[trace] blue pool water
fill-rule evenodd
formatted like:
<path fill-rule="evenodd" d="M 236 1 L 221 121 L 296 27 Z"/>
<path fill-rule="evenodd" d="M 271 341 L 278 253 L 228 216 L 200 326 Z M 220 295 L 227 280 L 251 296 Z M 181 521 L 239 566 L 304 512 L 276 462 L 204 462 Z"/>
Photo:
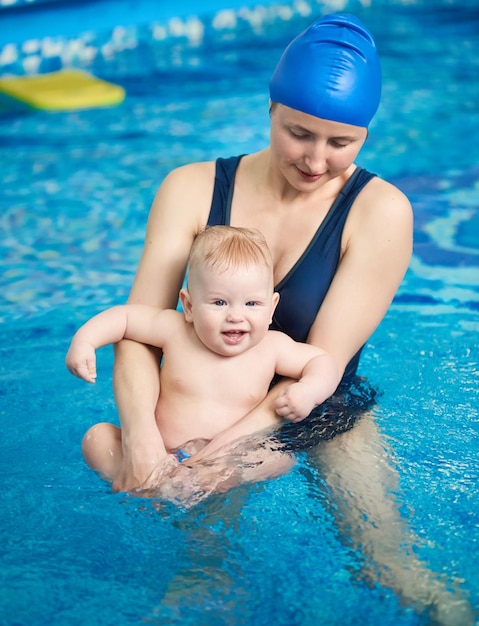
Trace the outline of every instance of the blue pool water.
<path fill-rule="evenodd" d="M 92 313 L 126 299 L 141 251 L 148 210 L 159 183 L 172 166 L 257 150 L 268 141 L 267 82 L 284 44 L 329 6 L 310 2 L 285 3 L 260 10 L 207 15 L 168 27 L 164 24 L 91 34 L 69 56 L 52 40 L 44 50 L 32 46 L 14 58 L 3 55 L 3 71 L 56 68 L 69 61 L 126 87 L 128 97 L 119 108 L 58 114 L 24 112 L 8 106 L 0 112 L 0 252 L 2 263 L 0 298 L 0 458 L 1 502 L 0 625 L 180 624 L 187 625 L 423 625 L 428 619 L 402 604 L 386 584 L 367 585 L 358 574 L 364 556 L 339 533 L 322 475 L 305 456 L 287 476 L 210 498 L 189 511 L 165 505 L 158 511 L 151 502 L 111 491 L 83 465 L 79 445 L 83 432 L 95 421 L 117 421 L 111 390 L 111 351 L 99 353 L 100 381 L 92 388 L 68 375 L 62 362 L 72 333 Z M 400 186 L 409 196 L 415 209 L 415 249 L 410 268 L 387 316 L 366 347 L 360 370 L 381 392 L 374 418 L 390 448 L 399 473 L 398 501 L 404 521 L 418 538 L 416 552 L 428 569 L 460 586 L 479 610 L 478 536 L 479 365 L 479 58 L 477 51 L 479 12 L 475 2 L 372 2 L 330 3 L 355 12 L 374 32 L 382 58 L 385 81 L 382 103 L 358 162 Z"/>

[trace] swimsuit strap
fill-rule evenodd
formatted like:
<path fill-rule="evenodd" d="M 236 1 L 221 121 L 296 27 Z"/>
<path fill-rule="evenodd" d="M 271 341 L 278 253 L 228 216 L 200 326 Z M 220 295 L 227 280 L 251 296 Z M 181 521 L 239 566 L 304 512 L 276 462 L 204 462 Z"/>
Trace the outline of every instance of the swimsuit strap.
<path fill-rule="evenodd" d="M 231 206 L 234 189 L 234 180 L 237 168 L 243 155 L 239 156 L 232 157 L 225 159 L 220 157 L 216 161 L 216 166 L 215 179 L 212 202 L 208 221 L 208 225 L 230 225 Z"/>

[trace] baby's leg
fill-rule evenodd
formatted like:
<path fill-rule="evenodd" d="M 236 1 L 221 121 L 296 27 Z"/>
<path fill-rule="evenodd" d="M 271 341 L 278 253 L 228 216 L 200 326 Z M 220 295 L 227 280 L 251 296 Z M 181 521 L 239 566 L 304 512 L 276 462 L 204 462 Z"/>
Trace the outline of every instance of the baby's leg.
<path fill-rule="evenodd" d="M 86 463 L 89 467 L 100 475 L 100 477 L 109 482 L 113 482 L 118 472 L 122 458 L 121 429 L 112 424 L 103 422 L 95 425 L 88 430 L 85 435 L 82 442 L 82 453 Z"/>
<path fill-rule="evenodd" d="M 206 446 L 211 440 L 199 438 L 197 439 L 189 440 L 181 446 L 175 449 L 169 450 L 178 460 L 180 462 L 196 454 Z"/>

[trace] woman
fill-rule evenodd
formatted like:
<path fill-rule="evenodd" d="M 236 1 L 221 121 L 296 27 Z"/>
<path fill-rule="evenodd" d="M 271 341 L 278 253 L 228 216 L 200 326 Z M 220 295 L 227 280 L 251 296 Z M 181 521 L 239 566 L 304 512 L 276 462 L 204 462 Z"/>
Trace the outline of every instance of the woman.
<path fill-rule="evenodd" d="M 143 254 L 128 302 L 147 304 L 162 308 L 175 308 L 193 239 L 207 223 L 258 228 L 264 235 L 273 254 L 275 285 L 281 296 L 272 326 L 301 341 L 306 341 L 328 351 L 338 363 L 338 385 L 354 378 L 360 350 L 382 319 L 407 269 L 412 249 L 412 211 L 408 200 L 395 186 L 355 166 L 354 160 L 367 138 L 369 124 L 379 105 L 381 86 L 381 70 L 373 38 L 358 19 L 350 15 L 328 15 L 317 21 L 291 42 L 281 58 L 270 82 L 271 114 L 270 145 L 262 151 L 237 158 L 185 165 L 169 173 L 160 187 L 150 212 Z M 159 355 L 140 344 L 122 342 L 117 349 L 115 368 L 115 394 L 121 422 L 122 460 L 113 487 L 116 492 L 151 486 L 152 477 L 166 460 L 166 450 L 155 422 L 155 409 L 159 395 Z M 272 389 L 265 401 L 235 426 L 222 432 L 201 452 L 203 456 L 244 435 L 281 424 L 273 409 L 275 397 L 290 382 L 282 380 Z M 100 425 L 82 443 L 87 462 L 103 450 L 109 450 L 111 433 Z"/>
<path fill-rule="evenodd" d="M 410 536 L 399 515 L 394 497 L 396 477 L 371 416 L 364 417 L 351 429 L 343 417 L 349 406 L 341 401 L 354 379 L 361 349 L 381 321 L 407 269 L 412 249 L 412 211 L 409 201 L 396 187 L 356 166 L 354 162 L 368 135 L 368 126 L 379 105 L 381 86 L 380 66 L 373 38 L 359 20 L 350 15 L 328 15 L 316 22 L 293 40 L 284 52 L 270 82 L 271 112 L 270 146 L 257 153 L 214 162 L 196 163 L 173 170 L 162 183 L 151 209 L 143 254 L 128 302 L 174 309 L 193 240 L 206 224 L 224 224 L 259 229 L 265 237 L 273 255 L 275 284 L 280 296 L 271 327 L 326 350 L 337 362 L 339 390 L 326 405 L 304 420 L 292 436 L 293 447 L 315 429 L 322 412 L 329 420 L 330 431 L 313 453 L 335 500 L 335 516 L 345 535 L 372 561 L 369 574 L 394 588 L 406 600 L 441 624 L 473 624 L 470 606 L 461 594 L 453 593 L 415 557 Z M 159 394 L 159 355 L 141 344 L 122 342 L 117 349 L 115 368 L 115 390 L 121 425 L 121 459 L 113 487 L 115 491 L 148 488 L 168 472 L 167 454 L 154 417 Z M 273 387 L 264 401 L 237 423 L 215 436 L 211 442 L 188 459 L 188 466 L 195 467 L 196 462 L 239 438 L 264 429 L 277 428 L 282 422 L 273 409 L 275 398 L 292 381 L 282 380 Z M 110 425 L 97 425 L 82 442 L 86 462 L 113 449 L 111 438 L 120 436 Z M 258 467 L 258 480 L 276 470 L 263 461 Z M 214 475 L 214 465 L 208 464 L 202 468 Z M 233 449 L 245 451 L 245 439 Z M 179 480 L 171 482 L 181 490 L 181 471 Z M 194 476 L 187 467 L 183 477 Z"/>

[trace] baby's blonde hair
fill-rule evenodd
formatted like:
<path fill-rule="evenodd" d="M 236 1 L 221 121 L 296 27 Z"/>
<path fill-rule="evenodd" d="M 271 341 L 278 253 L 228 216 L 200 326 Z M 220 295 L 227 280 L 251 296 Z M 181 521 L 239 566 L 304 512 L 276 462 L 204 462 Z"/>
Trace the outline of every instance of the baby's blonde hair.
<path fill-rule="evenodd" d="M 192 245 L 189 262 L 189 275 L 193 274 L 198 267 L 202 266 L 219 271 L 224 271 L 229 268 L 261 265 L 273 272 L 273 262 L 270 250 L 263 235 L 258 230 L 239 227 L 223 226 L 208 226 L 198 234 Z"/>

